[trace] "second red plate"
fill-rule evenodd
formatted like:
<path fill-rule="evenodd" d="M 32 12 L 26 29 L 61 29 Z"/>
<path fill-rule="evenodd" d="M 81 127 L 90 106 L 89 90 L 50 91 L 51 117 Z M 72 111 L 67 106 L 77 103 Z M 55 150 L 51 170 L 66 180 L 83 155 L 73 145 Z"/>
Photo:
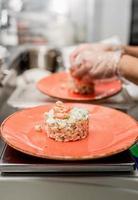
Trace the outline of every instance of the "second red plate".
<path fill-rule="evenodd" d="M 42 92 L 50 96 L 61 99 L 70 100 L 81 101 L 98 100 L 109 97 L 113 95 L 114 95 L 120 91 L 121 91 L 122 87 L 121 81 L 117 79 L 106 80 L 100 81 L 96 81 L 95 84 L 95 93 L 94 93 L 87 95 L 77 94 L 73 92 L 69 89 L 69 83 L 70 77 L 69 73 L 65 72 L 59 72 L 61 73 L 56 73 L 42 79 L 37 83 L 37 88 Z"/>

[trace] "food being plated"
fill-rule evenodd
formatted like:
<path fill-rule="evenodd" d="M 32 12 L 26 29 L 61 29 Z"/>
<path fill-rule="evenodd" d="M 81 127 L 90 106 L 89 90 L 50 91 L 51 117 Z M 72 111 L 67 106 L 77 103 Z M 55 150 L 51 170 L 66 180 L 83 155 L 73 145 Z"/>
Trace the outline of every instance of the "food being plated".
<path fill-rule="evenodd" d="M 49 137 L 57 141 L 67 142 L 70 141 L 74 141 L 82 139 L 87 137 L 88 133 L 88 125 L 89 119 L 88 112 L 87 110 L 83 108 L 73 107 L 72 108 L 66 105 L 62 102 L 61 101 L 57 101 L 55 105 L 49 112 L 45 113 L 44 117 L 45 129 L 48 137 Z"/>
<path fill-rule="evenodd" d="M 74 70 L 72 68 L 70 71 L 72 85 L 71 83 L 71 89 L 72 89 L 74 93 L 83 94 L 90 94 L 94 93 L 94 82 L 88 80 L 80 79 L 73 77 L 73 75 L 72 75 Z"/>
<path fill-rule="evenodd" d="M 83 80 L 73 78 L 73 91 L 74 93 L 85 94 L 89 94 L 94 93 L 94 83 L 90 83 Z"/>

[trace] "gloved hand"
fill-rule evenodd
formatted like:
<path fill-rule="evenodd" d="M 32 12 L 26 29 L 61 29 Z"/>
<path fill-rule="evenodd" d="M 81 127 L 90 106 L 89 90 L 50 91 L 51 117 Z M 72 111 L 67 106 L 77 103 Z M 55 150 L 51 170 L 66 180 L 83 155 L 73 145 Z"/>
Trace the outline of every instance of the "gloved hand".
<path fill-rule="evenodd" d="M 107 44 L 103 43 L 86 43 L 82 44 L 77 46 L 79 47 L 75 47 L 77 48 L 71 53 L 70 58 L 71 66 L 72 66 L 76 57 L 81 53 L 85 51 L 111 51 L 122 50 L 122 46 L 120 45 L 109 44 L 105 43 Z"/>
<path fill-rule="evenodd" d="M 73 77 L 85 80 L 90 80 L 88 81 L 95 79 L 108 78 L 119 74 L 119 71 L 118 64 L 120 60 L 122 53 L 121 51 L 113 51 L 115 52 L 108 51 L 110 52 L 103 51 L 97 52 L 99 51 L 84 51 L 84 52 L 78 55 L 75 59 L 73 63 L 72 71 L 72 75 Z"/>

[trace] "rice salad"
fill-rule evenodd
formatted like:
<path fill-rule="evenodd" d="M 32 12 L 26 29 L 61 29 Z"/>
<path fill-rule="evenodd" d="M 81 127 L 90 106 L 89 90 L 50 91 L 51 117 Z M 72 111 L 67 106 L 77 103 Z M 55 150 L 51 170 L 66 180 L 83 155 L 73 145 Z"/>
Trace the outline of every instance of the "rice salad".
<path fill-rule="evenodd" d="M 49 137 L 56 140 L 56 141 L 60 141 L 64 142 L 73 141 L 79 140 L 84 138 L 87 137 L 88 133 L 88 125 L 89 119 L 88 110 L 84 109 L 85 108 L 73 107 L 71 108 L 60 101 L 58 101 L 52 109 L 44 114 L 44 119 L 45 129 L 48 137 Z"/>

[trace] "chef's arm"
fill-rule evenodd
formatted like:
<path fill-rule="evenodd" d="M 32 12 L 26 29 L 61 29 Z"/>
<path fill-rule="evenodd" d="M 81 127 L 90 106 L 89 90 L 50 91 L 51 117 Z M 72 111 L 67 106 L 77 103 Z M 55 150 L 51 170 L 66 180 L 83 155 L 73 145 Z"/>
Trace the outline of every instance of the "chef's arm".
<path fill-rule="evenodd" d="M 127 55 L 123 55 L 120 60 L 119 65 L 118 63 L 118 67 L 120 74 L 121 74 L 127 79 L 132 82 L 138 85 L 138 58 L 137 58 L 133 56 Z"/>
<path fill-rule="evenodd" d="M 124 53 L 129 55 L 132 56 L 137 57 L 138 59 L 138 46 L 123 46 Z"/>

